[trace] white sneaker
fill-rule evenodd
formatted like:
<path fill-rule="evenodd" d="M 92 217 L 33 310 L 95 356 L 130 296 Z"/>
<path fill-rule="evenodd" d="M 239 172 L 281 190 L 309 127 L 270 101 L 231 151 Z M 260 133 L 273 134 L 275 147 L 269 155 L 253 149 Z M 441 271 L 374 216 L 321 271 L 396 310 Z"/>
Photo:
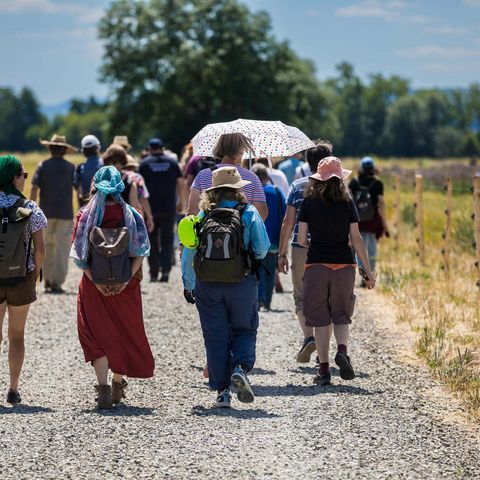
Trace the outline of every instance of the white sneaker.
<path fill-rule="evenodd" d="M 231 393 L 229 389 L 225 389 L 224 391 L 219 394 L 218 395 L 216 399 L 215 406 L 218 407 L 223 408 L 227 408 L 231 407 L 231 397 L 232 397 Z"/>

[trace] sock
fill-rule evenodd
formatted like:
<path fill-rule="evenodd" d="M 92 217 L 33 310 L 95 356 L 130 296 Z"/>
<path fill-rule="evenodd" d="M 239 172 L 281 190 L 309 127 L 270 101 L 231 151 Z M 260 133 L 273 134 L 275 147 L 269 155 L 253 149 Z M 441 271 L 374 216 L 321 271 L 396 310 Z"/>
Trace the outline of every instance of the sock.
<path fill-rule="evenodd" d="M 343 344 L 339 344 L 337 348 L 338 348 L 338 352 L 345 354 L 347 354 L 347 346 Z"/>
<path fill-rule="evenodd" d="M 319 368 L 320 374 L 327 373 L 329 373 L 329 362 L 324 362 L 326 363 L 320 363 L 319 366 L 320 364 Z"/>

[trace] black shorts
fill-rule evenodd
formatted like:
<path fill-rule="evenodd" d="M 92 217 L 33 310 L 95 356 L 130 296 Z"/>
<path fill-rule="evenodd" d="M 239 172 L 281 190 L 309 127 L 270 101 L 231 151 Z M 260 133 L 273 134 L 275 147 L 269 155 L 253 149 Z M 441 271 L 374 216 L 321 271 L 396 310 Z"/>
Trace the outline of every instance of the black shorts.
<path fill-rule="evenodd" d="M 15 286 L 8 287 L 0 286 L 0 304 L 5 302 L 9 305 L 14 306 L 21 306 L 30 304 L 36 301 L 36 285 L 35 270 L 27 275 L 25 281 Z"/>

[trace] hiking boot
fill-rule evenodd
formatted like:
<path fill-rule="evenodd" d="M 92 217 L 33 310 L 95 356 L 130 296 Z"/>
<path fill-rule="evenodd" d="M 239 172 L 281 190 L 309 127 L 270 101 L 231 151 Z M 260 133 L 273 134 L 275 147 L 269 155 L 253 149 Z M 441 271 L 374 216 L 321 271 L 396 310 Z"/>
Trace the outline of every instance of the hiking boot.
<path fill-rule="evenodd" d="M 167 273 L 162 273 L 161 277 L 160 278 L 159 282 L 163 283 L 167 283 L 169 280 L 169 274 Z"/>
<path fill-rule="evenodd" d="M 313 383 L 322 386 L 326 386 L 331 385 L 331 374 L 328 372 L 320 373 L 320 370 L 313 379 Z"/>
<path fill-rule="evenodd" d="M 9 403 L 13 405 L 21 403 L 22 400 L 20 395 L 18 391 L 16 390 L 9 389 L 8 393 L 7 394 L 7 400 L 6 398 L 7 403 Z"/>
<path fill-rule="evenodd" d="M 250 383 L 246 374 L 243 370 L 241 366 L 236 366 L 231 377 L 231 381 L 232 385 L 236 388 L 236 392 L 238 400 L 243 403 L 252 403 L 254 400 L 254 395 L 250 385 Z"/>
<path fill-rule="evenodd" d="M 46 293 L 50 293 L 51 291 L 51 283 L 49 281 L 45 281 L 44 288 Z"/>
<path fill-rule="evenodd" d="M 340 371 L 340 377 L 344 380 L 351 380 L 355 378 L 355 373 L 349 357 L 347 354 L 341 352 L 337 352 L 335 359 L 335 364 L 339 367 Z"/>
<path fill-rule="evenodd" d="M 222 390 L 224 391 L 219 392 L 216 399 L 215 406 L 221 408 L 227 408 L 231 407 L 231 393 L 229 389 Z"/>
<path fill-rule="evenodd" d="M 111 395 L 113 404 L 117 404 L 120 403 L 123 398 L 127 398 L 126 397 L 125 391 L 128 384 L 123 378 L 121 383 L 117 382 L 112 379 L 112 393 Z"/>
<path fill-rule="evenodd" d="M 309 363 L 311 355 L 316 349 L 315 338 L 313 336 L 305 338 L 301 348 L 296 357 L 296 361 L 299 363 Z"/>
<path fill-rule="evenodd" d="M 113 405 L 112 400 L 112 387 L 109 385 L 95 385 L 95 389 L 97 390 L 98 396 L 96 397 L 97 407 L 99 409 L 111 409 Z"/>
<path fill-rule="evenodd" d="M 150 278 L 150 283 L 154 283 L 158 281 L 158 280 L 157 276 L 151 275 Z"/>
<path fill-rule="evenodd" d="M 55 284 L 51 284 L 50 288 L 50 292 L 54 294 L 64 294 L 65 292 L 65 290 L 61 288 L 61 287 Z"/>

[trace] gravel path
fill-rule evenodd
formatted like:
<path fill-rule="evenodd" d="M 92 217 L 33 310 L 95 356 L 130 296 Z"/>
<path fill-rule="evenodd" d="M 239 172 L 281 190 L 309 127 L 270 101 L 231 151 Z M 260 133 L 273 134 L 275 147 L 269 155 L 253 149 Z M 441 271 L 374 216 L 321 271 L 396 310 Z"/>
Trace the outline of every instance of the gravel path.
<path fill-rule="evenodd" d="M 31 313 L 28 326 L 27 355 L 21 390 L 25 405 L 11 409 L 5 402 L 3 392 L 0 401 L 0 479 L 196 478 L 249 478 L 398 479 L 480 478 L 480 429 L 450 420 L 460 412 L 458 403 L 450 399 L 424 369 L 403 363 L 396 354 L 403 347 L 385 321 L 391 313 L 379 296 L 370 292 L 360 292 L 352 337 L 351 354 L 360 378 L 346 383 L 335 374 L 333 387 L 324 388 L 312 385 L 313 365 L 299 368 L 293 360 L 300 341 L 290 293 L 274 297 L 274 306 L 278 311 L 262 315 L 259 335 L 257 367 L 251 377 L 257 397 L 252 407 L 235 403 L 235 408 L 228 411 L 211 408 L 213 396 L 207 389 L 201 376 L 204 357 L 201 335 L 195 309 L 185 303 L 180 295 L 180 276 L 177 268 L 169 285 L 144 283 L 144 305 L 147 329 L 157 364 L 156 377 L 152 380 L 130 380 L 128 403 L 104 414 L 94 411 L 93 370 L 84 364 L 76 333 L 76 291 L 79 275 L 72 267 L 67 286 L 69 295 L 57 296 L 41 294 Z M 0 363 L 0 382 L 4 393 L 7 385 L 5 342 Z"/>

